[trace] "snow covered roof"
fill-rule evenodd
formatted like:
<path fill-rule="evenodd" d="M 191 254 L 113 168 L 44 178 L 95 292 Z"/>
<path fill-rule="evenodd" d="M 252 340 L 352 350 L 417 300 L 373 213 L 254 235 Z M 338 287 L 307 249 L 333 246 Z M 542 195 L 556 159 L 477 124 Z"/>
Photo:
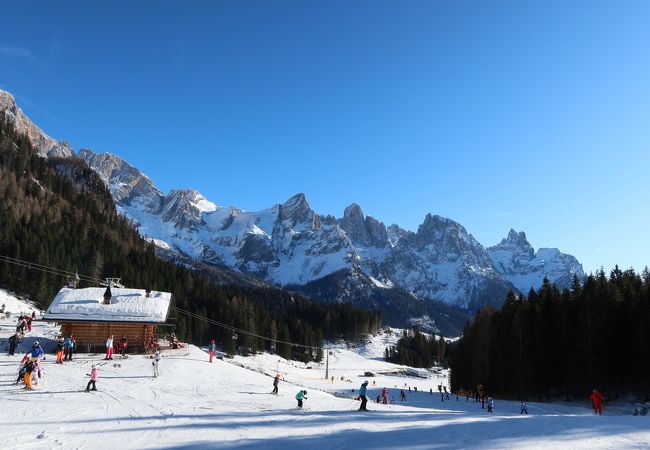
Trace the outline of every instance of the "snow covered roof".
<path fill-rule="evenodd" d="M 59 321 L 125 322 L 154 323 L 164 323 L 168 314 L 171 298 L 171 293 L 152 291 L 147 298 L 146 293 L 143 289 L 111 288 L 112 295 L 111 304 L 103 304 L 103 298 L 106 288 L 101 287 L 77 289 L 65 288 L 60 290 L 44 315 L 44 320 Z"/>

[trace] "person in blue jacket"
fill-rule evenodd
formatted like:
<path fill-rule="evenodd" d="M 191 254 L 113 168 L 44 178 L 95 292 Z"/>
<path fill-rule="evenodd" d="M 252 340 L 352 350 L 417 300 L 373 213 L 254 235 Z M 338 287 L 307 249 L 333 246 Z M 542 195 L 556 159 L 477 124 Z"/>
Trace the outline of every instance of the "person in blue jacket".
<path fill-rule="evenodd" d="M 32 347 L 31 353 L 31 357 L 36 359 L 40 359 L 43 355 L 43 350 L 38 341 L 35 341 Z"/>
<path fill-rule="evenodd" d="M 72 334 L 70 336 L 65 338 L 64 343 L 64 361 L 67 360 L 72 361 L 72 357 L 74 349 L 75 344 L 75 340 Z"/>
<path fill-rule="evenodd" d="M 362 384 L 359 390 L 359 397 L 361 401 L 361 405 L 360 406 L 359 411 L 367 411 L 366 404 L 367 406 L 367 400 L 366 393 L 368 384 L 367 380 L 362 383 Z"/>

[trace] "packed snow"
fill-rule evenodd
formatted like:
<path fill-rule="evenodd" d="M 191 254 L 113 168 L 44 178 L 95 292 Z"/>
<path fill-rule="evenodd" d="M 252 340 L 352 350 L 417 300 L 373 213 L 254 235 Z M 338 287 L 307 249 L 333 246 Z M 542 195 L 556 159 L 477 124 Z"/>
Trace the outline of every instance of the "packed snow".
<path fill-rule="evenodd" d="M 103 304 L 103 298 L 106 288 L 92 288 L 80 289 L 62 288 L 58 293 L 45 314 L 45 319 L 56 320 L 79 320 L 110 321 L 114 320 L 134 322 L 162 323 L 166 320 L 171 298 L 171 293 L 153 291 L 147 296 L 144 289 L 112 288 L 111 304 Z"/>
<path fill-rule="evenodd" d="M 490 414 L 478 403 L 453 396 L 442 402 L 436 386 L 448 383 L 446 370 L 415 370 L 384 362 L 381 357 L 384 347 L 397 341 L 398 333 L 377 335 L 358 345 L 332 343 L 327 362 L 303 364 L 269 354 L 210 361 L 202 349 L 192 346 L 180 351 L 163 351 L 159 378 L 153 378 L 151 355 L 132 355 L 107 361 L 102 354 L 75 354 L 73 361 L 56 364 L 52 353 L 58 330 L 54 324 L 36 320 L 14 356 L 6 356 L 6 339 L 14 330 L 16 316 L 21 312 L 28 313 L 35 308 L 0 291 L 0 299 L 10 313 L 10 318 L 0 318 L 0 338 L 5 355 L 0 358 L 0 448 L 82 448 L 105 449 L 173 448 L 177 449 L 224 448 L 302 449 L 312 447 L 343 449 L 523 448 L 647 448 L 650 444 L 650 416 L 632 416 L 630 411 L 615 409 L 606 403 L 603 416 L 593 416 L 587 400 L 574 405 L 529 403 L 529 415 L 520 415 L 519 402 L 496 400 L 495 413 Z M 38 339 L 46 350 L 41 377 L 33 391 L 26 391 L 14 383 L 21 358 Z M 369 412 L 358 412 L 359 402 L 354 399 L 363 380 L 368 380 Z M 100 370 L 96 392 L 84 392 L 92 364 Z M 303 389 L 308 391 L 304 410 L 297 410 L 295 394 Z M 374 400 L 384 387 L 388 387 L 388 398 L 396 403 L 378 404 Z M 278 396 L 271 394 L 273 375 L 281 373 Z M 407 401 L 401 402 L 399 392 L 404 389 Z"/>

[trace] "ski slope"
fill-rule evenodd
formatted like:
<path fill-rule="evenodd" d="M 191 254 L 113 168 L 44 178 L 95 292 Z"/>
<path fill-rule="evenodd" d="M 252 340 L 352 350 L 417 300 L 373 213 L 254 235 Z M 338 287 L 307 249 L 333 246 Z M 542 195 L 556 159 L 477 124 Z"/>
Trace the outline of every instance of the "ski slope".
<path fill-rule="evenodd" d="M 495 414 L 489 415 L 477 403 L 460 399 L 441 402 L 438 394 L 431 395 L 428 390 L 448 381 L 446 372 L 425 379 L 404 375 L 404 367 L 385 363 L 379 358 L 383 344 L 392 337 L 381 335 L 357 349 L 335 344 L 329 359 L 329 375 L 334 377 L 334 383 L 325 381 L 325 364 L 302 364 L 267 354 L 209 363 L 206 352 L 191 345 L 186 353 L 162 355 L 159 378 L 153 379 L 151 359 L 141 354 L 105 362 L 101 354 L 77 354 L 73 362 L 57 365 L 52 354 L 46 354 L 43 377 L 33 392 L 28 392 L 13 384 L 22 353 L 8 358 L 5 350 L 0 358 L 0 449 L 24 448 L 161 449 L 233 448 L 300 449 L 317 447 L 331 449 L 542 448 L 648 448 L 650 444 L 650 416 L 639 417 L 613 412 L 605 403 L 604 416 L 592 416 L 587 400 L 582 405 L 541 404 L 529 403 L 529 416 L 520 416 L 518 403 L 496 400 Z M 358 402 L 352 399 L 363 379 L 370 380 L 369 398 L 373 399 L 385 385 L 397 403 L 385 405 L 369 402 L 370 413 L 357 412 Z M 28 350 L 35 338 L 51 349 L 58 330 L 51 324 L 35 321 L 32 334 L 26 337 L 18 351 Z M 84 393 L 92 363 L 101 369 L 96 392 Z M 0 321 L 0 338 L 3 350 L 15 323 L 14 317 Z M 15 299 L 4 301 L 12 313 L 29 311 L 29 306 Z M 297 410 L 294 396 L 301 388 L 308 391 L 305 410 Z M 272 378 L 277 369 L 282 375 L 278 396 L 271 395 Z M 400 388 L 407 390 L 407 402 L 399 403 Z M 365 370 L 377 376 L 364 378 Z M 9 297 L 0 293 L 0 301 Z"/>

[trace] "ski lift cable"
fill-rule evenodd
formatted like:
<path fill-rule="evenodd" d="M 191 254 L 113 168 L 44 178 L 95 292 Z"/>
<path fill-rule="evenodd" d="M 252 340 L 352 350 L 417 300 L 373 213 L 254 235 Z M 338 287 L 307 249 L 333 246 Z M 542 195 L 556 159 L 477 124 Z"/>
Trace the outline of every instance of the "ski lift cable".
<path fill-rule="evenodd" d="M 77 275 L 81 281 L 97 283 L 97 282 L 101 281 L 88 276 L 79 275 L 75 272 L 71 272 L 45 265 L 27 261 L 5 255 L 0 255 L 0 261 L 6 262 L 32 270 L 37 270 L 55 275 L 69 278 Z"/>
<path fill-rule="evenodd" d="M 250 332 L 230 325 L 225 324 L 209 318 L 174 306 L 170 306 L 170 309 L 197 319 L 202 320 L 216 326 L 218 326 L 237 333 L 248 335 L 270 341 L 273 343 L 277 343 L 284 344 L 296 347 L 301 347 L 307 350 L 311 349 L 318 350 L 325 350 L 325 348 L 319 346 L 302 344 L 280 340 Z"/>
<path fill-rule="evenodd" d="M 104 283 L 104 281 L 93 277 L 78 274 L 78 272 L 72 272 L 60 269 L 55 267 L 19 259 L 6 255 L 0 255 L 0 262 L 5 262 L 30 269 L 52 274 L 57 276 L 68 277 L 78 277 L 80 281 L 88 282 L 98 284 Z M 250 332 L 200 315 L 171 305 L 170 309 L 197 319 L 205 321 L 213 325 L 218 326 L 236 333 L 247 335 L 266 340 L 276 343 L 289 345 L 293 347 L 300 347 L 305 348 L 307 352 L 309 349 L 316 350 L 326 350 L 326 348 L 314 345 L 309 345 L 280 340 Z"/>

